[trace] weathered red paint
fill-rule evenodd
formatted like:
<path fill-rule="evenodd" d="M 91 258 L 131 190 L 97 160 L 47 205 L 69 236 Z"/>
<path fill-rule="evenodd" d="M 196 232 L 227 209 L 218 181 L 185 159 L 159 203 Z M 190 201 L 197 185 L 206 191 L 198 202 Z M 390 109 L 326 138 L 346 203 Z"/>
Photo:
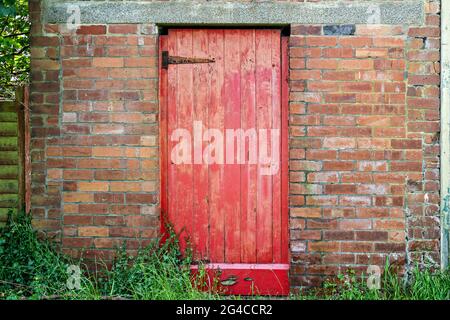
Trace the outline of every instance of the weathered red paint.
<path fill-rule="evenodd" d="M 214 58 L 215 63 L 183 64 L 170 64 L 167 69 L 160 68 L 161 208 L 179 235 L 182 251 L 189 245 L 193 249 L 195 260 L 206 262 L 209 269 L 221 269 L 221 281 L 234 276 L 238 279 L 235 284 L 226 286 L 226 292 L 232 294 L 260 294 L 283 295 L 289 292 L 288 270 L 289 266 L 287 196 L 288 192 L 287 97 L 287 41 L 281 37 L 280 30 L 228 29 L 170 29 L 168 36 L 160 36 L 160 51 L 168 51 L 169 55 L 187 57 Z M 170 135 L 177 127 L 189 130 L 195 142 L 193 121 L 202 121 L 205 128 L 220 129 L 225 137 L 225 129 L 279 129 L 281 134 L 279 144 L 281 160 L 278 172 L 272 176 L 259 174 L 262 164 L 248 164 L 249 146 L 245 146 L 246 164 L 208 164 L 204 162 L 188 164 L 174 164 L 170 157 L 171 151 L 178 141 L 171 141 Z M 207 143 L 197 145 L 192 142 L 192 161 L 196 153 L 201 155 Z"/>
<path fill-rule="evenodd" d="M 281 72 L 282 77 L 281 80 L 281 132 L 281 231 L 281 261 L 285 261 L 289 262 L 290 258 L 289 251 L 284 249 L 289 247 L 289 217 L 287 213 L 289 209 L 288 205 L 289 183 L 289 168 L 288 164 L 289 156 L 289 148 L 288 141 L 289 133 L 288 120 L 289 114 L 288 110 L 289 102 L 289 85 L 288 87 L 289 75 L 288 48 L 288 37 L 282 37 L 281 48 L 281 63 L 282 61 Z"/>
<path fill-rule="evenodd" d="M 222 293 L 237 295 L 287 295 L 289 292 L 289 280 L 286 275 L 289 268 L 289 264 L 226 264 L 221 263 L 217 264 L 208 264 L 203 266 L 207 271 L 208 278 L 202 280 L 211 287 L 214 283 L 214 278 L 218 277 L 220 281 L 217 285 L 216 290 Z M 195 274 L 198 269 L 198 265 L 192 265 L 191 269 Z"/>
<path fill-rule="evenodd" d="M 159 138 L 160 154 L 160 186 L 162 195 L 160 201 L 162 219 L 161 220 L 161 228 L 163 239 L 164 241 L 167 234 L 165 230 L 165 221 L 167 213 L 167 176 L 168 172 L 167 159 L 164 155 L 165 155 L 167 148 L 167 72 L 163 68 L 159 68 L 159 114 L 160 122 L 159 120 L 160 132 Z M 167 37 L 161 36 L 159 39 L 159 49 L 164 52 L 168 47 Z M 159 55 L 159 66 L 161 66 L 161 55 Z"/>

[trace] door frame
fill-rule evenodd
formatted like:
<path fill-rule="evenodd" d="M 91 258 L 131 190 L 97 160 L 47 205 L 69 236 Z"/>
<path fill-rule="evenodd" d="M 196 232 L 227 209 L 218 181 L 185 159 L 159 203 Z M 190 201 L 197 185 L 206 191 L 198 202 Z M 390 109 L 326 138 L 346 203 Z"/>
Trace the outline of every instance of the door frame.
<path fill-rule="evenodd" d="M 281 151 L 280 158 L 281 162 L 280 166 L 281 172 L 281 222 L 282 232 L 281 237 L 282 253 L 283 264 L 272 264 L 272 272 L 283 277 L 283 272 L 289 274 L 290 257 L 289 236 L 289 210 L 288 206 L 289 184 L 289 131 L 288 127 L 289 107 L 289 62 L 288 47 L 289 37 L 280 32 L 281 42 L 281 93 Z M 159 87 L 158 91 L 159 107 L 159 137 L 160 181 L 160 223 L 161 241 L 167 240 L 168 233 L 166 221 L 168 206 L 168 160 L 169 154 L 168 149 L 168 122 L 167 118 L 168 68 L 162 68 L 162 51 L 168 51 L 167 43 L 168 35 L 159 35 L 158 62 Z M 234 272 L 245 269 L 258 270 L 262 269 L 260 264 L 233 264 L 233 268 L 228 270 Z M 282 286 L 282 291 L 277 294 L 281 295 L 289 295 L 289 282 L 286 278 Z M 215 263 L 211 263 L 211 266 L 218 266 L 222 268 L 227 268 L 227 264 Z M 263 272 L 258 274 L 263 282 L 267 274 Z M 223 29 L 243 29 L 241 28 L 223 27 Z M 249 27 L 249 29 L 258 29 Z M 197 268 L 193 266 L 194 271 Z M 210 29 L 206 27 L 203 29 Z"/>

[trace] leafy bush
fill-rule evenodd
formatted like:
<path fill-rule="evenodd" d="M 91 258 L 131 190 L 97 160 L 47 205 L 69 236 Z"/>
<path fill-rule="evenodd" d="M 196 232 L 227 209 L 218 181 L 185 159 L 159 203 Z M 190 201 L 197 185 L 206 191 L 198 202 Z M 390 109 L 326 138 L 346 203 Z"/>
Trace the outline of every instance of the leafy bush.
<path fill-rule="evenodd" d="M 0 233 L 0 299 L 167 299 L 218 299 L 217 278 L 210 279 L 201 267 L 196 277 L 191 274 L 190 269 L 191 260 L 189 253 L 184 259 L 181 255 L 177 237 L 172 231 L 169 237 L 161 246 L 157 241 L 140 250 L 135 256 L 128 255 L 125 247 L 119 249 L 110 268 L 100 268 L 96 271 L 89 270 L 82 261 L 76 261 L 59 253 L 52 243 L 39 239 L 31 224 L 31 217 L 22 213 L 16 216 L 10 215 L 6 226 Z M 322 288 L 316 289 L 308 295 L 292 295 L 292 299 L 383 300 L 401 300 L 405 299 L 436 300 L 450 299 L 450 271 L 444 272 L 415 268 L 408 281 L 399 275 L 387 261 L 382 277 L 380 290 L 368 289 L 365 278 L 358 276 L 351 271 L 325 282 Z M 81 266 L 78 288 L 68 289 L 69 266 Z M 196 288 L 213 288 L 209 291 Z"/>
<path fill-rule="evenodd" d="M 7 224 L 1 232 L 0 243 L 0 298 L 16 298 L 27 297 L 32 299 L 36 298 L 71 295 L 78 296 L 82 296 L 87 293 L 92 289 L 90 280 L 81 274 L 82 291 L 74 292 L 70 292 L 66 284 L 68 277 L 67 268 L 74 263 L 69 258 L 59 254 L 53 244 L 45 240 L 38 239 L 36 232 L 32 229 L 31 219 L 28 215 L 20 214 L 16 216 L 9 215 Z"/>
<path fill-rule="evenodd" d="M 110 296 L 118 296 L 136 299 L 149 299 L 153 300 L 164 299 L 186 299 L 190 300 L 195 299 L 209 299 L 219 297 L 214 293 L 197 290 L 196 288 L 202 286 L 203 277 L 199 276 L 193 277 L 190 271 L 190 267 L 191 261 L 189 255 L 186 258 L 182 258 L 179 247 L 177 238 L 173 232 L 170 237 L 161 246 L 156 242 L 141 251 L 134 257 L 126 254 L 125 248 L 119 253 L 112 268 L 102 278 L 104 282 L 103 289 L 103 294 Z"/>
<path fill-rule="evenodd" d="M 184 299 L 212 299 L 217 297 L 215 293 L 196 290 L 200 277 L 193 277 L 189 269 L 190 259 L 181 257 L 176 236 L 173 233 L 161 247 L 157 241 L 141 250 L 134 257 L 127 254 L 125 248 L 118 250 L 116 258 L 113 262 L 111 268 L 103 268 L 98 271 L 91 271 L 83 264 L 83 260 L 76 262 L 72 259 L 59 253 L 52 243 L 38 238 L 36 231 L 32 228 L 30 215 L 21 214 L 16 216 L 10 215 L 6 226 L 0 233 L 0 299 L 19 299 L 23 298 L 36 299 Z M 67 284 L 70 274 L 67 269 L 71 266 L 81 266 L 79 288 L 69 289 Z"/>
<path fill-rule="evenodd" d="M 367 285 L 367 278 L 363 276 L 357 276 L 351 269 L 345 275 L 341 274 L 334 279 L 329 279 L 323 284 L 323 288 L 314 291 L 314 297 L 318 297 L 322 299 L 345 300 L 446 300 L 450 299 L 450 271 L 434 271 L 430 269 L 416 267 L 408 278 L 400 276 L 395 268 L 387 261 L 382 275 L 380 281 L 380 289 L 369 289 Z M 300 298 L 311 298 L 311 296 L 300 296 Z"/>
<path fill-rule="evenodd" d="M 25 85 L 29 81 L 30 61 L 30 48 L 29 37 L 30 25 L 28 11 L 28 0 L 0 0 L 0 99 L 13 99 L 16 86 Z"/>

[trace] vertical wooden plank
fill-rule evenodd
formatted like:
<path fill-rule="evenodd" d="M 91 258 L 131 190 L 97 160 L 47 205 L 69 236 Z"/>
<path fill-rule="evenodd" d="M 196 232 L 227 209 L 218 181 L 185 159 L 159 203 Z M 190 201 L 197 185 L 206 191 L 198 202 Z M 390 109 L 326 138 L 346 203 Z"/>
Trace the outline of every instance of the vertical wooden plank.
<path fill-rule="evenodd" d="M 167 182 L 168 176 L 168 161 L 167 138 L 168 140 L 167 131 L 167 114 L 168 82 L 168 73 L 167 69 L 162 68 L 162 51 L 168 51 L 168 36 L 163 35 L 159 37 L 159 142 L 160 164 L 160 203 L 162 219 L 161 220 L 161 232 L 164 238 L 166 234 L 164 218 L 167 218 L 168 206 L 167 198 L 168 190 Z"/>
<path fill-rule="evenodd" d="M 171 135 L 177 127 L 177 114 L 178 92 L 177 85 L 178 81 L 177 66 L 168 65 L 167 75 L 168 79 L 167 86 L 167 137 L 166 162 L 168 166 L 167 181 L 167 212 L 161 213 L 167 215 L 167 219 L 173 224 L 176 233 L 180 232 L 179 220 L 177 220 L 177 180 L 177 165 L 172 162 L 171 155 L 171 151 L 177 143 L 171 140 Z M 167 49 L 169 54 L 173 55 L 177 54 L 177 30 L 169 30 L 167 41 Z"/>
<path fill-rule="evenodd" d="M 209 165 L 209 198 L 210 223 L 209 238 L 210 260 L 216 262 L 225 262 L 225 243 L 224 233 L 225 219 L 225 209 L 223 196 L 226 191 L 224 187 L 224 164 L 213 163 Z M 224 110 L 223 99 L 225 98 L 222 91 L 224 74 L 224 30 L 208 30 L 209 44 L 209 52 L 211 57 L 215 58 L 215 63 L 209 65 L 211 69 L 210 74 L 211 78 L 208 116 L 208 127 L 212 129 L 217 129 L 224 133 Z"/>
<path fill-rule="evenodd" d="M 448 198 L 450 187 L 449 175 L 450 171 L 450 126 L 449 122 L 450 116 L 450 84 L 448 80 L 450 77 L 450 44 L 448 40 L 450 37 L 450 1 L 441 1 L 441 40 L 441 59 L 440 63 L 441 67 L 440 78 L 441 79 L 440 98 L 441 102 L 440 107 L 440 179 L 441 201 L 440 199 L 441 227 L 441 266 L 442 270 L 447 269 L 450 263 L 449 251 L 450 245 L 450 240 L 449 229 L 444 227 L 450 223 L 450 216 L 447 210 L 446 201 Z"/>
<path fill-rule="evenodd" d="M 225 248 L 225 262 L 240 262 L 240 248 L 241 244 L 240 233 L 240 165 L 236 163 L 236 149 L 233 143 L 226 138 L 225 147 L 226 145 L 226 169 L 224 172 L 224 180 L 225 192 L 224 196 L 225 216 L 225 237 L 226 241 Z M 240 80 L 240 35 L 239 30 L 225 30 L 225 47 L 224 51 L 225 55 L 224 96 L 225 120 L 225 130 L 230 129 L 234 130 L 240 128 L 241 115 Z M 230 159 L 230 148 L 234 148 L 234 159 Z"/>
<path fill-rule="evenodd" d="M 288 133 L 287 38 L 280 38 L 280 30 L 204 30 L 170 29 L 166 44 L 161 40 L 161 51 L 166 47 L 170 55 L 206 57 L 215 57 L 216 63 L 199 64 L 169 65 L 168 72 L 160 71 L 160 101 L 161 133 L 160 142 L 162 157 L 161 170 L 167 172 L 167 177 L 161 172 L 161 208 L 167 207 L 170 219 L 180 234 L 180 243 L 183 251 L 186 247 L 185 237 L 190 234 L 196 259 L 208 260 L 235 274 L 232 266 L 246 269 L 239 275 L 250 274 L 265 293 L 280 293 L 276 283 L 267 280 L 264 272 L 273 272 L 272 268 L 278 268 L 277 280 L 282 279 L 282 287 L 288 290 L 287 265 L 289 261 L 288 240 Z M 229 136 L 234 140 L 226 142 L 226 129 L 241 129 L 245 131 L 254 128 L 258 130 L 266 129 L 267 136 L 257 136 L 256 142 L 259 150 L 259 138 L 265 144 L 267 156 L 271 158 L 273 152 L 272 145 L 271 129 L 281 129 L 279 150 L 281 157 L 280 169 L 272 175 L 267 170 L 263 176 L 262 169 L 268 169 L 270 163 L 252 165 L 248 163 L 250 157 L 249 140 L 246 136 L 244 164 L 236 162 L 239 150 L 235 135 Z M 202 129 L 218 129 L 223 133 L 225 147 L 224 160 L 227 164 L 220 163 L 206 164 L 203 158 L 212 141 L 194 145 L 194 141 L 202 141 L 201 137 L 194 137 L 193 122 L 198 121 L 206 125 Z M 173 164 L 170 157 L 172 148 L 179 142 L 170 140 L 171 133 L 178 128 L 185 128 L 191 135 L 191 164 Z M 246 294 L 252 290 L 241 283 L 238 292 Z M 233 158 L 225 159 L 233 145 Z M 164 188 L 168 191 L 164 199 Z M 165 78 L 167 85 L 164 89 Z"/>
<path fill-rule="evenodd" d="M 22 111 L 19 105 L 21 95 L 18 93 L 16 101 L 0 101 L 0 192 L 2 196 L 0 203 L 0 225 L 6 222 L 7 216 L 10 210 L 16 214 L 22 202 L 20 198 L 23 193 L 21 191 L 23 187 L 23 166 L 21 163 L 23 156 L 23 144 L 20 137 L 23 130 L 21 127 L 23 127 Z"/>
<path fill-rule="evenodd" d="M 193 175 L 193 225 L 194 227 L 192 237 L 194 250 L 194 257 L 198 260 L 208 260 L 208 248 L 209 238 L 208 231 L 209 227 L 208 192 L 209 188 L 208 183 L 208 165 L 203 162 L 203 149 L 204 145 L 203 140 L 203 127 L 208 125 L 209 83 L 209 64 L 193 64 L 194 71 L 193 80 L 193 110 L 193 120 L 197 122 L 197 128 L 202 130 L 195 130 L 193 137 L 194 142 L 193 147 L 194 156 Z M 202 29 L 193 30 L 193 56 L 200 57 L 208 57 L 208 30 Z"/>
<path fill-rule="evenodd" d="M 24 172 L 25 178 L 24 176 L 25 186 L 25 212 L 30 214 L 31 206 L 31 160 L 30 151 L 31 146 L 30 141 L 31 137 L 30 132 L 30 121 L 29 98 L 29 88 L 27 85 L 24 89 L 23 103 L 24 105 Z"/>
<path fill-rule="evenodd" d="M 288 144 L 289 134 L 288 130 L 289 104 L 289 88 L 288 84 L 289 74 L 288 40 L 288 37 L 282 37 L 281 48 L 282 69 L 281 72 L 282 76 L 281 81 L 281 124 L 282 128 L 281 141 L 282 145 L 281 164 L 281 212 L 281 240 L 282 254 L 281 259 L 283 263 L 289 263 L 289 218 L 288 213 L 289 175 L 289 149 Z"/>
<path fill-rule="evenodd" d="M 271 63 L 271 32 L 267 30 L 256 30 L 256 84 L 257 126 L 259 135 L 258 150 L 259 156 L 257 182 L 257 262 L 262 263 L 272 262 L 272 177 L 269 175 L 263 175 L 262 172 L 268 166 L 262 163 L 261 159 L 262 151 L 260 147 L 263 144 L 267 145 L 267 154 L 270 154 L 270 145 L 265 141 L 261 142 L 261 130 L 269 130 L 272 122 L 272 92 L 271 80 L 272 76 Z"/>
<path fill-rule="evenodd" d="M 17 140 L 18 144 L 17 148 L 18 152 L 18 197 L 17 209 L 21 211 L 24 209 L 25 197 L 25 122 L 24 113 L 25 109 L 23 104 L 25 91 L 24 87 L 20 87 L 16 90 L 15 99 L 15 103 L 17 115 L 18 122 L 17 123 Z"/>
<path fill-rule="evenodd" d="M 176 218 L 182 229 L 180 236 L 180 243 L 182 248 L 185 248 L 192 235 L 193 205 L 193 169 L 192 160 L 193 112 L 193 64 L 180 64 L 176 66 L 178 74 L 177 81 L 178 101 L 177 106 L 177 125 L 179 129 L 186 129 L 191 135 L 190 143 L 191 150 L 188 151 L 188 157 L 190 161 L 176 165 L 176 169 L 177 181 L 176 180 L 178 198 L 176 199 L 177 203 Z M 181 56 L 191 56 L 193 43 L 193 29 L 177 29 L 177 54 Z"/>
<path fill-rule="evenodd" d="M 256 163 L 249 164 L 249 159 L 254 156 L 257 160 L 257 151 L 253 145 L 250 149 L 250 143 L 257 143 L 257 139 L 250 141 L 245 146 L 245 164 L 241 165 L 241 242 L 242 244 L 241 261 L 245 263 L 256 263 L 256 189 L 257 170 Z M 253 130 L 256 134 L 256 110 L 255 87 L 255 30 L 241 30 L 241 123 L 241 127 L 244 131 Z M 249 154 L 253 152 L 256 154 Z"/>
<path fill-rule="evenodd" d="M 272 30 L 271 35 L 272 79 L 272 129 L 278 132 L 276 144 L 272 139 L 276 137 L 271 135 L 272 147 L 277 148 L 277 152 L 271 147 L 272 156 L 275 160 L 275 162 L 272 166 L 273 173 L 272 178 L 272 208 L 273 236 L 272 242 L 273 250 L 273 263 L 280 263 L 282 258 L 281 229 L 281 156 L 281 75 L 281 63 L 280 30 Z M 276 153 L 279 157 L 273 157 Z"/>

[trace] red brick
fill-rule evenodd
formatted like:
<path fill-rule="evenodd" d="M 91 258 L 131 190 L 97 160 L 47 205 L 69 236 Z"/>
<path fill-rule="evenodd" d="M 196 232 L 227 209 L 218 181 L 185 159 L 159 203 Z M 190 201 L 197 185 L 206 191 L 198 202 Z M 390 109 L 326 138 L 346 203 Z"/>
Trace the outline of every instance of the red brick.
<path fill-rule="evenodd" d="M 356 30 L 355 34 L 360 35 L 382 36 L 385 35 L 398 35 L 403 34 L 402 26 L 377 25 L 370 25 L 363 24 L 359 25 L 356 25 Z"/>
<path fill-rule="evenodd" d="M 316 80 L 321 78 L 321 72 L 318 70 L 291 70 L 290 75 L 290 79 L 293 80 Z"/>
<path fill-rule="evenodd" d="M 372 242 L 342 242 L 341 245 L 341 252 L 372 252 L 374 247 Z"/>
<path fill-rule="evenodd" d="M 106 214 L 108 211 L 108 205 L 104 204 L 80 204 L 79 207 L 79 213 L 86 214 Z"/>
<path fill-rule="evenodd" d="M 311 218 L 316 218 L 321 217 L 321 209 L 319 208 L 308 208 L 304 207 L 302 208 L 291 208 L 290 211 L 290 216 L 292 217 Z"/>
<path fill-rule="evenodd" d="M 98 78 L 102 79 L 107 77 L 108 73 L 108 70 L 105 68 L 77 68 L 76 71 L 77 76 L 81 78 Z"/>
<path fill-rule="evenodd" d="M 352 59 L 346 60 L 348 59 L 339 60 L 339 62 L 338 69 L 355 70 L 369 70 L 374 68 L 374 65 L 373 60 L 368 60 Z"/>
<path fill-rule="evenodd" d="M 121 181 L 123 182 L 111 182 L 111 191 L 116 192 L 138 192 L 142 190 L 142 183 L 140 182 L 127 182 Z"/>
<path fill-rule="evenodd" d="M 440 33 L 440 31 L 439 27 L 413 27 L 409 29 L 408 35 L 414 37 L 439 37 Z"/>
<path fill-rule="evenodd" d="M 31 45 L 34 46 L 46 46 L 44 47 L 51 46 L 58 46 L 60 42 L 59 38 L 55 36 L 34 36 L 34 34 L 31 38 Z"/>
<path fill-rule="evenodd" d="M 387 185 L 377 184 L 363 184 L 365 185 L 361 185 L 357 186 L 357 193 L 360 194 L 387 194 L 389 189 L 385 186 Z"/>
<path fill-rule="evenodd" d="M 92 239 L 88 238 L 73 238 L 65 237 L 63 240 L 63 245 L 64 247 L 81 248 L 86 249 L 84 248 L 89 248 L 92 242 Z"/>
<path fill-rule="evenodd" d="M 336 138 L 325 138 L 323 143 L 323 147 L 325 148 L 340 149 L 355 148 L 356 144 L 356 142 L 354 138 L 340 138 L 334 137 Z"/>
<path fill-rule="evenodd" d="M 422 163 L 420 162 L 414 162 L 408 161 L 410 162 L 404 161 L 406 162 L 392 162 L 391 165 L 391 170 L 394 171 L 421 171 L 422 169 Z"/>
<path fill-rule="evenodd" d="M 346 160 L 367 160 L 371 158 L 371 152 L 367 150 L 340 150 L 339 153 L 339 159 Z"/>
<path fill-rule="evenodd" d="M 326 252 L 338 252 L 339 250 L 339 243 L 337 242 L 327 241 L 323 241 L 321 242 L 309 242 L 308 245 L 308 249 L 309 251 Z"/>
<path fill-rule="evenodd" d="M 105 227 L 79 227 L 78 230 L 78 235 L 81 236 L 94 237 L 103 236 L 108 236 L 109 234 L 109 228 Z"/>
<path fill-rule="evenodd" d="M 128 67 L 156 67 L 157 65 L 157 61 L 155 58 L 143 57 L 134 57 L 130 58 L 126 58 L 125 61 L 125 66 Z"/>
<path fill-rule="evenodd" d="M 322 51 L 323 57 L 330 58 L 349 58 L 353 57 L 354 52 L 352 48 L 324 48 Z"/>
<path fill-rule="evenodd" d="M 78 190 L 81 191 L 108 191 L 109 187 L 109 183 L 107 182 L 79 182 L 78 185 Z"/>
<path fill-rule="evenodd" d="M 306 37 L 306 45 L 311 46 L 322 46 L 335 47 L 337 44 L 337 39 L 336 37 L 320 36 L 310 36 Z"/>
<path fill-rule="evenodd" d="M 119 58 L 101 57 L 94 57 L 92 61 L 92 65 L 95 67 L 122 67 L 124 66 L 124 62 L 123 58 Z"/>
<path fill-rule="evenodd" d="M 371 46 L 373 41 L 371 37 L 366 37 L 350 36 L 348 37 L 343 37 L 339 39 L 339 45 L 345 47 L 352 47 L 350 48 L 357 47 L 362 47 Z"/>
<path fill-rule="evenodd" d="M 341 182 L 344 183 L 370 183 L 372 180 L 372 176 L 366 173 L 342 173 L 341 176 Z"/>
<path fill-rule="evenodd" d="M 89 193 L 77 192 L 65 192 L 63 195 L 63 201 L 66 202 L 72 202 L 76 203 L 81 202 L 92 202 L 94 198 L 94 195 Z"/>
<path fill-rule="evenodd" d="M 324 161 L 323 164 L 323 170 L 326 171 L 350 171 L 355 170 L 356 166 L 356 163 L 352 161 Z"/>
<path fill-rule="evenodd" d="M 389 54 L 388 53 L 387 49 L 378 49 L 372 48 L 370 49 L 356 49 L 355 52 L 355 57 L 359 58 L 368 57 L 385 57 Z"/>
<path fill-rule="evenodd" d="M 306 155 L 306 159 L 313 160 L 332 160 L 337 159 L 337 151 L 335 150 L 307 150 Z"/>
<path fill-rule="evenodd" d="M 405 246 L 407 246 L 403 243 L 375 243 L 375 251 L 378 252 L 386 252 L 390 253 L 397 252 L 405 252 Z"/>
<path fill-rule="evenodd" d="M 323 124 L 328 125 L 346 126 L 350 126 L 355 125 L 355 117 L 351 116 L 324 116 L 323 120 Z"/>
<path fill-rule="evenodd" d="M 378 220 L 374 221 L 374 229 L 379 230 L 403 230 L 405 226 L 405 221 L 403 220 L 390 220 L 387 219 L 383 220 Z"/>
<path fill-rule="evenodd" d="M 439 75 L 410 75 L 408 79 L 408 83 L 411 85 L 437 85 L 440 83 L 440 79 Z"/>
<path fill-rule="evenodd" d="M 76 33 L 79 34 L 90 34 L 94 35 L 105 34 L 106 32 L 106 26 L 104 25 L 82 25 L 77 29 Z"/>
<path fill-rule="evenodd" d="M 124 203 L 125 196 L 121 193 L 100 193 L 98 192 L 94 194 L 94 201 L 98 203 Z"/>
<path fill-rule="evenodd" d="M 88 225 L 92 224 L 93 221 L 92 216 L 78 215 L 65 215 L 64 218 L 64 224 L 67 225 Z"/>
<path fill-rule="evenodd" d="M 292 25 L 291 28 L 291 35 L 320 35 L 322 30 L 322 28 L 321 26 L 309 25 Z"/>
<path fill-rule="evenodd" d="M 373 39 L 373 43 L 375 47 L 404 47 L 405 43 L 405 41 L 403 38 L 393 37 L 374 37 Z"/>
<path fill-rule="evenodd" d="M 347 206 L 370 206 L 371 204 L 371 199 L 370 197 L 362 196 L 341 196 L 339 201 L 340 203 L 340 205 Z"/>
<path fill-rule="evenodd" d="M 422 142 L 421 140 L 401 139 L 392 139 L 391 144 L 391 146 L 395 149 L 421 149 L 422 147 Z"/>
<path fill-rule="evenodd" d="M 309 205 L 313 206 L 326 205 L 324 206 L 331 205 L 337 205 L 338 201 L 338 200 L 337 196 L 331 196 L 325 195 L 323 196 L 306 196 L 306 204 Z"/>
<path fill-rule="evenodd" d="M 354 240 L 355 234 L 355 232 L 351 231 L 328 230 L 325 230 L 323 234 L 323 239 L 326 240 Z"/>
<path fill-rule="evenodd" d="M 337 184 L 333 184 L 331 185 L 326 185 L 324 190 L 325 194 L 351 194 L 356 193 L 356 186 L 354 185 Z"/>
<path fill-rule="evenodd" d="M 309 69 L 336 69 L 338 65 L 338 61 L 334 59 L 313 58 L 312 58 L 306 60 L 306 67 Z"/>
<path fill-rule="evenodd" d="M 355 78 L 355 72 L 353 71 L 324 71 L 323 76 L 323 80 L 337 80 L 335 81 L 342 80 L 347 81 L 356 79 Z"/>

